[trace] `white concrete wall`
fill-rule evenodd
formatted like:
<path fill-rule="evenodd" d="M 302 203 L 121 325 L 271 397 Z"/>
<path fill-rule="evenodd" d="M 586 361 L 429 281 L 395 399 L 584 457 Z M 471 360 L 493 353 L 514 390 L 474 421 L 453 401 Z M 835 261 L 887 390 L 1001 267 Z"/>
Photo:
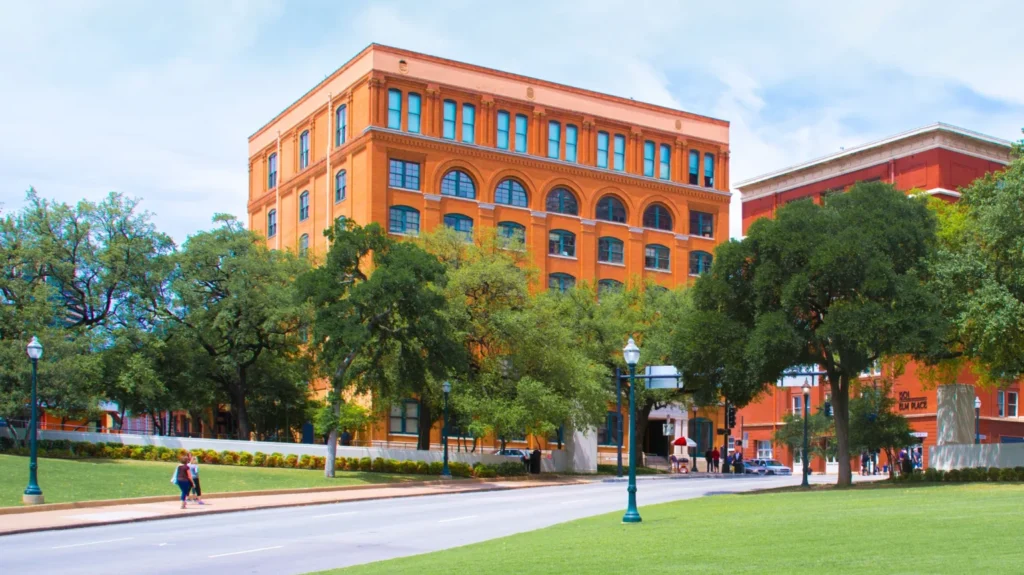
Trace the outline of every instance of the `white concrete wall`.
<path fill-rule="evenodd" d="M 189 450 L 196 449 L 255 453 L 260 452 L 267 454 L 326 456 L 326 445 L 312 444 L 246 441 L 122 434 L 108 434 L 88 432 L 72 432 L 40 430 L 40 439 L 101 443 L 120 443 L 126 445 L 150 445 Z M 407 460 L 432 462 L 443 460 L 443 452 L 439 450 L 426 451 L 388 448 L 337 446 L 337 457 L 356 458 L 369 457 L 373 459 L 378 457 L 403 461 Z M 449 446 L 449 460 L 472 464 L 478 462 L 493 464 L 508 462 L 515 459 L 489 454 L 458 452 Z M 564 471 L 564 457 L 541 460 L 552 471 Z M 563 465 L 559 469 L 558 461 Z"/>
<path fill-rule="evenodd" d="M 596 473 L 598 461 L 597 436 L 596 429 L 578 430 L 570 429 L 569 439 L 565 445 L 565 450 L 570 470 L 576 473 Z"/>
<path fill-rule="evenodd" d="M 973 444 L 975 431 L 975 412 L 974 408 L 975 392 L 974 386 L 965 384 L 948 384 L 937 387 L 937 431 L 936 444 L 942 446 L 956 444 Z"/>
<path fill-rule="evenodd" d="M 1002 468 L 1024 466 L 1024 444 L 1020 443 L 975 444 L 946 445 L 929 447 L 929 467 L 945 470 L 980 467 L 997 467 Z"/>

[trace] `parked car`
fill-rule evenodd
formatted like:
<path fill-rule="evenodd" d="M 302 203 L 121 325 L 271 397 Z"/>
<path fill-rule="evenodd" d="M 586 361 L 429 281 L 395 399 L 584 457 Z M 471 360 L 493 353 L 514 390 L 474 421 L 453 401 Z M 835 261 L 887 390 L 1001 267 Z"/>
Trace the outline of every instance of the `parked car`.
<path fill-rule="evenodd" d="M 792 469 L 773 459 L 757 459 L 750 462 L 764 469 L 763 475 L 792 475 Z"/>
<path fill-rule="evenodd" d="M 494 452 L 494 455 L 518 459 L 529 458 L 529 452 L 524 449 L 519 449 L 507 448 L 505 449 L 500 449 Z"/>
<path fill-rule="evenodd" d="M 744 468 L 744 473 L 746 474 L 765 475 L 767 471 L 766 467 L 760 462 L 764 460 L 746 460 L 743 462 Z"/>

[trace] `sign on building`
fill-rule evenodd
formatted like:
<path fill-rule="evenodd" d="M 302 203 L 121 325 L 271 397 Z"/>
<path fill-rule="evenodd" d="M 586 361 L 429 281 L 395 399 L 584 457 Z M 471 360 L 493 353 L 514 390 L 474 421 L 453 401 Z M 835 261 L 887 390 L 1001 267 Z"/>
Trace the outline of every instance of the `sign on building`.
<path fill-rule="evenodd" d="M 782 376 L 777 383 L 777 387 L 802 387 L 806 381 L 813 387 L 820 385 L 820 378 L 824 371 L 817 365 L 805 365 L 803 366 L 793 366 L 783 372 Z"/>
<path fill-rule="evenodd" d="M 679 373 L 675 366 L 646 366 L 645 370 L 646 380 L 646 387 L 649 389 L 674 389 L 679 390 L 683 389 L 683 383 Z"/>

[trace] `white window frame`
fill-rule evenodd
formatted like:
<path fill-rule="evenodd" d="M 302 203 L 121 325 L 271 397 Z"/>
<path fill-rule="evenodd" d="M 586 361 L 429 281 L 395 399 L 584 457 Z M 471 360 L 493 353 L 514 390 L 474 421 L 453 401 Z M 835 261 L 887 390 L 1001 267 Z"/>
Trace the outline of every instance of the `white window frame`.
<path fill-rule="evenodd" d="M 773 447 L 770 440 L 756 440 L 756 459 L 774 459 L 773 452 Z"/>
<path fill-rule="evenodd" d="M 1007 398 L 1006 409 L 1007 417 L 1017 418 L 1019 414 L 1019 396 L 1017 392 L 1007 392 Z"/>
<path fill-rule="evenodd" d="M 802 417 L 803 415 L 803 394 L 797 394 L 792 397 L 792 410 L 793 414 Z"/>

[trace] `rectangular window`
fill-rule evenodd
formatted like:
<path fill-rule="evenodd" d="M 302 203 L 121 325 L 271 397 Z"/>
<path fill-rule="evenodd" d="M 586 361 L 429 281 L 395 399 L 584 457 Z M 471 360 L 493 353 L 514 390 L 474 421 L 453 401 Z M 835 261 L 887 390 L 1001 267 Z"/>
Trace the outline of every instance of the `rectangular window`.
<path fill-rule="evenodd" d="M 548 145 L 547 154 L 548 158 L 558 159 L 560 156 L 560 148 L 561 126 L 559 122 L 554 121 L 550 121 L 548 128 Z"/>
<path fill-rule="evenodd" d="M 598 445 L 618 445 L 618 414 L 615 412 L 606 412 L 606 419 L 603 425 L 598 428 Z"/>
<path fill-rule="evenodd" d="M 654 141 L 644 141 L 643 175 L 647 177 L 654 177 L 655 153 L 656 148 Z"/>
<path fill-rule="evenodd" d="M 390 423 L 389 432 L 395 434 L 418 434 L 419 426 L 419 406 L 416 401 L 408 400 L 398 405 L 391 406 L 390 415 Z"/>
<path fill-rule="evenodd" d="M 705 153 L 704 158 L 704 186 L 710 188 L 714 187 L 714 167 L 715 159 L 713 154 Z"/>
<path fill-rule="evenodd" d="M 603 168 L 608 168 L 608 160 L 609 136 L 607 132 L 598 132 L 597 137 L 597 166 Z"/>
<path fill-rule="evenodd" d="M 268 189 L 273 189 L 277 184 L 277 153 L 271 154 L 268 160 L 268 177 L 267 181 L 268 185 Z"/>
<path fill-rule="evenodd" d="M 1007 392 L 1007 417 L 1011 417 L 1015 418 L 1018 417 L 1018 392 Z"/>
<path fill-rule="evenodd" d="M 389 168 L 389 186 L 395 188 L 401 188 L 413 190 L 420 190 L 420 167 L 418 163 L 408 162 L 392 159 L 391 158 Z"/>
<path fill-rule="evenodd" d="M 337 108 L 335 122 L 336 120 L 336 131 L 335 146 L 341 146 L 346 142 L 347 136 L 347 106 L 343 105 Z"/>
<path fill-rule="evenodd" d="M 690 211 L 690 230 L 689 235 L 698 237 L 713 238 L 714 236 L 713 214 L 696 211 Z"/>
<path fill-rule="evenodd" d="M 767 440 L 756 440 L 756 457 L 759 459 L 774 459 L 773 451 L 771 442 Z"/>
<path fill-rule="evenodd" d="M 515 120 L 515 151 L 523 153 L 527 152 L 528 119 L 526 115 L 517 114 Z"/>
<path fill-rule="evenodd" d="M 573 125 L 566 125 L 565 131 L 566 133 L 566 138 L 565 161 L 576 163 L 577 159 L 577 138 L 578 136 L 577 127 Z"/>
<path fill-rule="evenodd" d="M 671 179 L 670 169 L 671 157 L 671 147 L 665 143 L 660 146 L 659 169 L 659 178 L 665 180 Z"/>
<path fill-rule="evenodd" d="M 700 155 L 697 150 L 690 150 L 689 154 L 688 171 L 688 183 L 691 185 L 699 185 L 699 167 Z"/>
<path fill-rule="evenodd" d="M 299 170 L 304 169 L 309 166 L 310 150 L 310 138 L 309 131 L 306 131 L 301 134 L 300 139 L 299 166 Z"/>
<path fill-rule="evenodd" d="M 624 171 L 625 155 L 625 136 L 617 134 L 614 138 L 614 164 L 613 168 L 618 171 Z"/>
<path fill-rule="evenodd" d="M 276 210 L 272 210 L 268 213 L 267 220 L 268 223 L 267 228 L 267 237 L 273 237 L 276 233 L 277 229 L 277 225 Z"/>
<path fill-rule="evenodd" d="M 997 417 L 1005 417 L 1004 392 L 999 390 L 997 393 Z"/>
<path fill-rule="evenodd" d="M 470 104 L 463 104 L 462 113 L 462 141 L 466 143 L 474 143 L 475 137 L 475 107 Z"/>
<path fill-rule="evenodd" d="M 442 138 L 447 139 L 454 140 L 456 136 L 456 119 L 457 105 L 455 101 L 449 100 L 445 100 L 443 103 L 443 125 Z"/>
<path fill-rule="evenodd" d="M 394 89 L 390 89 L 388 92 L 388 121 L 387 125 L 388 129 L 401 130 L 401 110 L 402 106 L 401 97 L 401 91 Z"/>
<path fill-rule="evenodd" d="M 505 111 L 499 111 L 497 117 L 497 147 L 501 149 L 509 149 L 510 114 Z"/>
<path fill-rule="evenodd" d="M 389 227 L 389 231 L 397 234 L 418 235 L 420 224 L 419 212 L 413 209 L 402 206 L 397 206 L 390 209 Z"/>
<path fill-rule="evenodd" d="M 421 98 L 419 94 L 411 93 L 408 96 L 408 106 L 407 131 L 411 133 L 420 133 L 421 129 Z"/>
<path fill-rule="evenodd" d="M 794 395 L 792 399 L 793 401 L 793 414 L 802 417 L 803 415 L 802 395 Z"/>

